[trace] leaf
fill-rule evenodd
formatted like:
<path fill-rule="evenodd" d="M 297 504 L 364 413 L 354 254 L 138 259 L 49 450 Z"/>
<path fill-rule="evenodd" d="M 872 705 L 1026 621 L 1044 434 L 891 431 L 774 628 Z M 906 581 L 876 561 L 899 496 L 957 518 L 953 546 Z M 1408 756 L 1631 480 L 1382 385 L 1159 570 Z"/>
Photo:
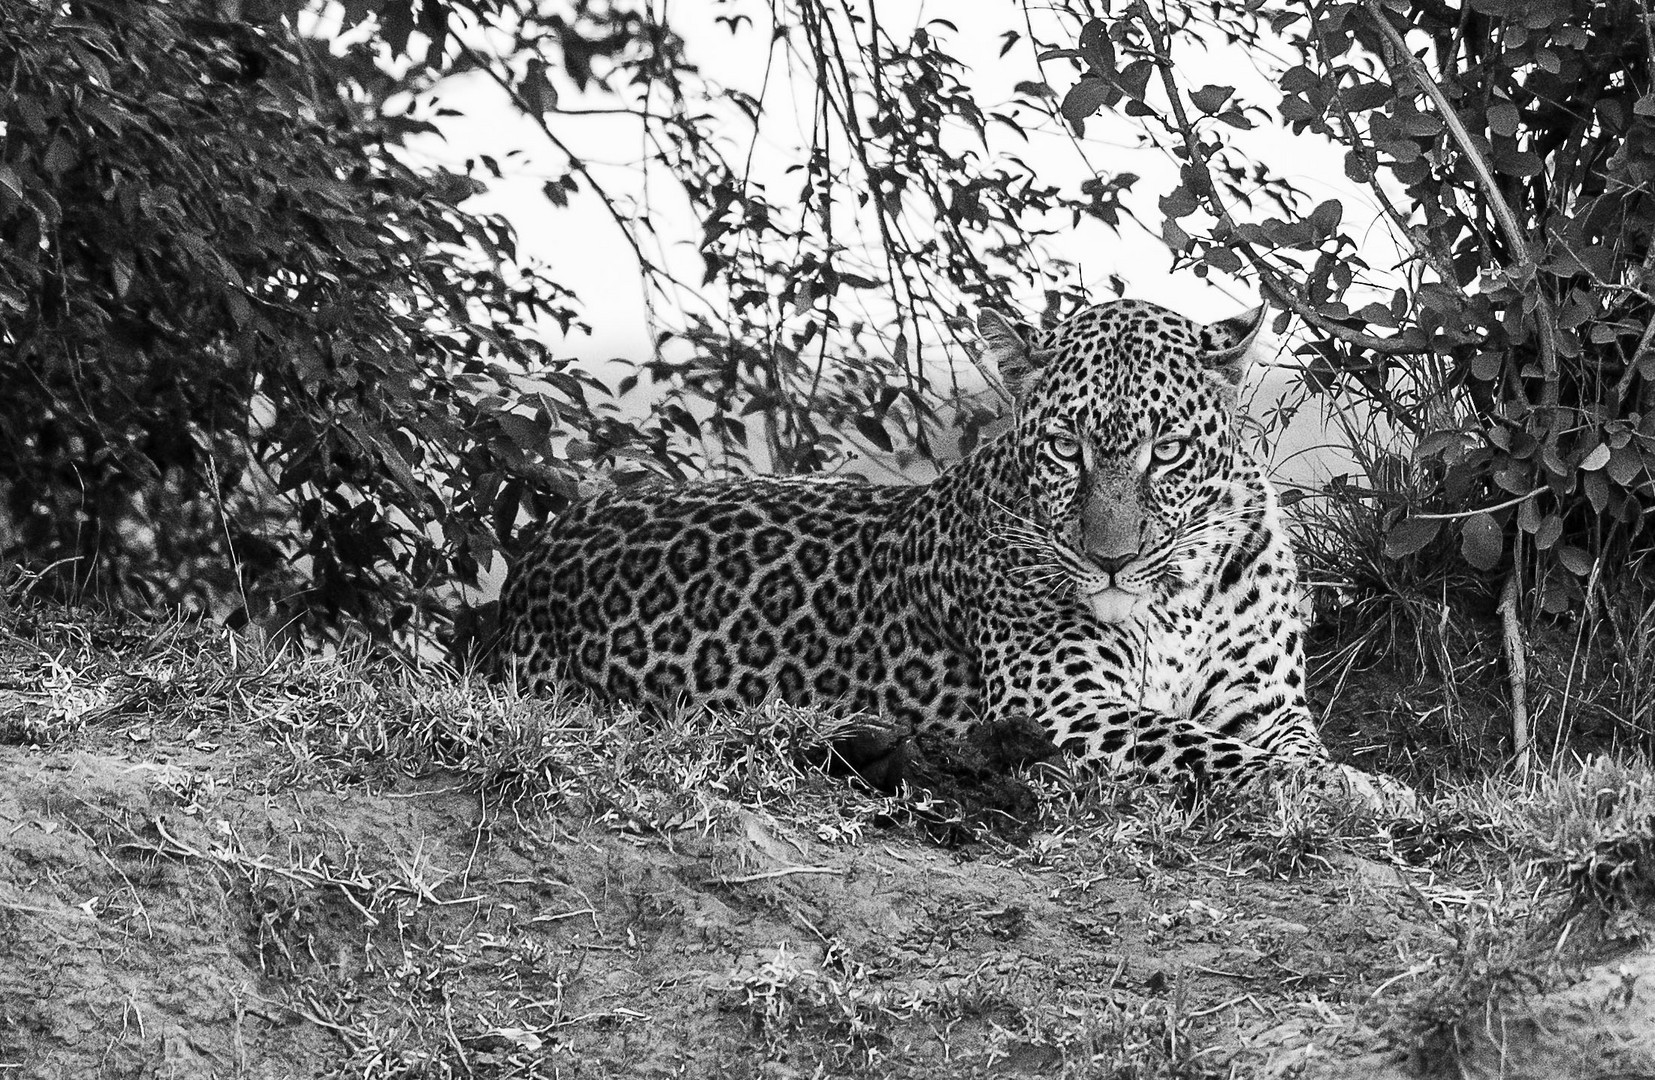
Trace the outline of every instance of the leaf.
<path fill-rule="evenodd" d="M 115 296 L 119 299 L 125 299 L 130 289 L 135 267 L 131 254 L 122 250 L 111 257 L 111 273 L 113 281 Z"/>
<path fill-rule="evenodd" d="M 1563 545 L 1557 549 L 1556 554 L 1558 561 L 1576 576 L 1583 577 L 1587 576 L 1592 568 L 1593 560 L 1583 549 L 1569 545 Z"/>
<path fill-rule="evenodd" d="M 64 172 L 73 167 L 78 158 L 78 154 L 68 140 L 60 135 L 53 139 L 40 165 L 54 181 L 58 180 Z"/>
<path fill-rule="evenodd" d="M 1553 258 L 1542 264 L 1542 269 L 1554 269 L 1563 273 L 1583 273 L 1605 282 L 1616 277 L 1616 252 L 1606 245 L 1562 245 Z M 1593 318 L 1595 314 L 1590 304 L 1579 303 L 1570 305 L 1561 313 L 1572 318 L 1558 320 L 1561 326 L 1572 329 Z M 1603 323 L 1612 329 L 1618 324 Z"/>
<path fill-rule="evenodd" d="M 1107 106 L 1111 106 L 1120 100 L 1122 94 L 1118 88 L 1102 79 L 1093 77 L 1084 77 L 1071 87 L 1065 96 L 1061 106 L 1062 115 L 1080 130 L 1085 119 Z"/>
<path fill-rule="evenodd" d="M 243 293 L 238 289 L 231 287 L 223 292 L 222 297 L 227 310 L 238 329 L 247 326 L 254 316 L 252 309 Z"/>
<path fill-rule="evenodd" d="M 493 418 L 500 429 L 519 449 L 533 453 L 546 451 L 550 444 L 549 434 L 545 424 L 538 419 L 515 413 L 501 412 Z"/>
<path fill-rule="evenodd" d="M 886 452 L 892 452 L 893 444 L 889 434 L 878 419 L 864 414 L 854 417 L 854 424 L 857 430 L 880 450 Z"/>
<path fill-rule="evenodd" d="M 1120 72 L 1120 85 L 1127 95 L 1141 102 L 1144 98 L 1149 80 L 1154 72 L 1154 63 L 1146 59 L 1133 61 Z"/>
<path fill-rule="evenodd" d="M 1543 521 L 1535 499 L 1530 498 L 1523 501 L 1519 507 L 1518 516 L 1518 525 L 1526 533 L 1535 534 Z"/>
<path fill-rule="evenodd" d="M 1546 516 L 1535 533 L 1534 545 L 1539 550 L 1548 550 L 1554 546 L 1560 538 L 1562 533 L 1562 520 L 1556 513 L 1551 513 Z"/>
<path fill-rule="evenodd" d="M 535 114 L 543 114 L 557 110 L 559 104 L 559 97 L 556 89 L 548 79 L 546 62 L 538 58 L 531 58 L 527 64 L 524 76 L 518 87 L 520 94 Z"/>
<path fill-rule="evenodd" d="M 1612 452 L 1610 447 L 1605 443 L 1599 443 L 1581 461 L 1579 467 L 1582 471 L 1592 472 L 1604 468 L 1609 462 Z"/>
<path fill-rule="evenodd" d="M 1209 265 L 1221 271 L 1228 273 L 1238 273 L 1242 268 L 1242 260 L 1236 252 L 1227 247 L 1209 247 L 1203 254 L 1203 260 Z"/>
<path fill-rule="evenodd" d="M 1346 109 L 1352 112 L 1366 111 L 1385 105 L 1391 101 L 1396 91 L 1388 84 L 1381 82 L 1368 82 L 1342 88 L 1339 93 L 1339 102 Z"/>
<path fill-rule="evenodd" d="M 1198 209 L 1198 200 L 1188 187 L 1180 185 L 1158 201 L 1159 210 L 1168 218 L 1177 219 L 1190 215 Z"/>
<path fill-rule="evenodd" d="M 393 54 L 400 56 L 406 54 L 408 41 L 414 29 L 413 0 L 391 0 L 378 13 L 381 39 L 389 46 Z"/>
<path fill-rule="evenodd" d="M 1465 519 L 1461 527 L 1461 552 L 1469 564 L 1482 571 L 1492 570 L 1499 561 L 1503 550 L 1503 531 L 1490 513 L 1482 512 Z"/>
<path fill-rule="evenodd" d="M 1608 481 L 1602 471 L 1586 473 L 1582 487 L 1591 506 L 1596 513 L 1602 513 L 1609 502 L 1610 496 Z"/>
<path fill-rule="evenodd" d="M 1518 148 L 1514 140 L 1504 139 L 1496 139 L 1491 154 L 1492 162 L 1497 172 L 1509 176 L 1525 178 L 1537 175 L 1543 167 L 1543 163 L 1538 154 L 1531 150 Z"/>
<path fill-rule="evenodd" d="M 1080 33 L 1078 44 L 1091 73 L 1108 77 L 1117 71 L 1117 60 L 1115 46 L 1108 33 L 1108 24 L 1102 19 L 1093 18 L 1087 22 Z"/>
<path fill-rule="evenodd" d="M 1396 118 L 1402 132 L 1408 136 L 1430 138 L 1437 136 L 1444 130 L 1444 124 L 1436 115 L 1411 109 L 1399 109 Z"/>
<path fill-rule="evenodd" d="M 1163 239 L 1167 246 L 1175 252 L 1182 252 L 1186 250 L 1190 242 L 1190 236 L 1173 220 L 1169 218 L 1163 222 Z"/>
<path fill-rule="evenodd" d="M 18 176 L 9 163 L 0 161 L 0 187 L 3 187 L 19 200 L 24 200 L 24 192 L 23 185 Z"/>
<path fill-rule="evenodd" d="M 1568 610 L 1570 602 L 1570 592 L 1568 585 L 1573 584 L 1572 579 L 1551 576 L 1546 581 L 1541 597 L 1541 609 L 1547 613 L 1554 615 L 1561 614 Z"/>
<path fill-rule="evenodd" d="M 1387 305 L 1375 302 L 1363 306 L 1355 315 L 1369 325 L 1395 329 L 1397 323 Z"/>
<path fill-rule="evenodd" d="M 485 1031 L 483 1035 L 507 1040 L 516 1044 L 519 1048 L 532 1054 L 541 1050 L 544 1043 L 540 1036 L 531 1030 L 506 1027 L 496 1027 Z"/>
<path fill-rule="evenodd" d="M 1628 445 L 1613 450 L 1607 468 L 1608 475 L 1618 484 L 1624 486 L 1628 484 L 1642 468 L 1642 460 L 1636 449 Z"/>
<path fill-rule="evenodd" d="M 1235 92 L 1235 88 L 1230 86 L 1207 85 L 1190 93 L 1190 100 L 1203 112 L 1209 115 L 1215 114 L 1222 110 L 1225 104 Z"/>
<path fill-rule="evenodd" d="M 340 426 L 350 433 L 365 452 L 378 458 L 392 478 L 415 502 L 423 506 L 427 505 L 427 493 L 392 440 L 386 437 L 376 424 L 372 429 L 368 421 L 359 414 L 351 413 L 340 417 Z"/>
<path fill-rule="evenodd" d="M 1512 102 L 1504 100 L 1495 100 L 1490 103 L 1487 112 L 1487 118 L 1490 131 L 1500 136 L 1515 136 L 1520 122 L 1520 112 Z"/>
<path fill-rule="evenodd" d="M 569 194 L 579 190 L 573 176 L 567 176 L 560 179 L 547 181 L 543 184 L 542 191 L 548 202 L 557 207 L 566 207 L 569 202 Z M 702 241 L 704 247 L 714 241 L 728 227 L 722 220 L 715 218 L 708 221 L 706 225 L 707 234 Z"/>
<path fill-rule="evenodd" d="M 1309 222 L 1319 236 L 1329 236 L 1337 230 L 1342 219 L 1343 210 L 1341 202 L 1336 199 L 1329 199 L 1318 205 L 1309 217 Z"/>
<path fill-rule="evenodd" d="M 1113 58 L 1113 44 L 1108 35 L 1108 23 L 1103 18 L 1090 18 L 1082 27 L 1077 41 L 1080 53 Z M 1109 69 L 1113 70 L 1113 63 L 1109 63 Z"/>
<path fill-rule="evenodd" d="M 1440 533 L 1442 522 L 1438 519 L 1405 518 L 1390 528 L 1385 540 L 1384 553 L 1391 558 L 1399 558 L 1419 552 Z"/>

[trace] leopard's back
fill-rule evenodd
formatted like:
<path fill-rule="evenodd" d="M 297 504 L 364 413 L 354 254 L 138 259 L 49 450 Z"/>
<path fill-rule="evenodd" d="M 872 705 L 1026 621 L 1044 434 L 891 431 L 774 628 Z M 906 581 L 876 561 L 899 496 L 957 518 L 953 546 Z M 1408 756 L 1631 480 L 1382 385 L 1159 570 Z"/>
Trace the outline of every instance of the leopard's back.
<path fill-rule="evenodd" d="M 501 647 L 508 664 L 529 684 L 561 683 L 616 702 L 732 708 L 771 699 L 889 717 L 917 724 L 960 718 L 978 706 L 961 639 L 914 601 L 906 528 L 923 489 L 830 480 L 753 479 L 607 492 L 577 502 L 539 534 L 516 562 L 501 597 Z"/>

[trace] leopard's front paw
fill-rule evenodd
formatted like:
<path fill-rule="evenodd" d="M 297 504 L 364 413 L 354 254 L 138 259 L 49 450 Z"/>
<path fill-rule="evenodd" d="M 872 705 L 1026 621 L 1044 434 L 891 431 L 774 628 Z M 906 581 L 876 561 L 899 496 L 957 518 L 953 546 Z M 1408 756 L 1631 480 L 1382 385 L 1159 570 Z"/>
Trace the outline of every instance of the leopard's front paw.
<path fill-rule="evenodd" d="M 1377 816 L 1388 817 L 1417 817 L 1420 812 L 1420 801 L 1416 792 L 1403 781 L 1382 773 L 1369 773 L 1346 764 L 1327 763 L 1320 770 L 1309 787 L 1327 800 L 1355 807 Z"/>

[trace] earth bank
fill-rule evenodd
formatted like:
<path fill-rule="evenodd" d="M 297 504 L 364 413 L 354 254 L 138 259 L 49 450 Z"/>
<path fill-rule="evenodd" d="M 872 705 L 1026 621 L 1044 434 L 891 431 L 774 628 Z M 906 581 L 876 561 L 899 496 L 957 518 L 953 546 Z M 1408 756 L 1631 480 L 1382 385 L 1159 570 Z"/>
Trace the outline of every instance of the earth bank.
<path fill-rule="evenodd" d="M 1022 820 L 924 795 L 879 797 L 803 764 L 811 719 L 776 710 L 735 718 L 600 718 L 567 703 L 516 700 L 489 688 L 343 661 L 270 657 L 231 637 L 191 627 L 99 627 L 35 615 L 14 624 L 0 671 L 0 1077 L 301 1076 L 435 1077 L 1405 1076 L 1458 1067 L 1468 1076 L 1655 1075 L 1655 991 L 1627 918 L 1615 936 L 1589 929 L 1555 888 L 1518 903 L 1509 888 L 1518 867 L 1446 796 L 1423 827 L 1340 817 L 1295 803 L 1192 814 L 1149 793 L 1041 767 L 1017 780 L 1028 797 Z M 1495 955 L 1524 958 L 1543 928 L 1569 918 L 1590 947 L 1511 979 Z M 1511 931 L 1481 954 L 1472 928 L 1499 923 Z"/>

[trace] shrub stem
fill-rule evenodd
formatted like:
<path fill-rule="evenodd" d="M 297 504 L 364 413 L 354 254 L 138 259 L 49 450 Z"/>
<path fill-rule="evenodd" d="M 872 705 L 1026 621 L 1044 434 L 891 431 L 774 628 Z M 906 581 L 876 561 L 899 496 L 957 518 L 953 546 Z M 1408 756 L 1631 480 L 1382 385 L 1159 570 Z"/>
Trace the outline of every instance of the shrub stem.
<path fill-rule="evenodd" d="M 1526 776 L 1529 770 L 1530 748 L 1530 735 L 1526 696 L 1526 657 L 1523 636 L 1518 616 L 1520 589 L 1520 562 L 1514 557 L 1513 566 L 1505 581 L 1499 606 L 1504 631 L 1503 640 L 1507 660 L 1512 707 L 1512 735 L 1519 774 Z"/>

